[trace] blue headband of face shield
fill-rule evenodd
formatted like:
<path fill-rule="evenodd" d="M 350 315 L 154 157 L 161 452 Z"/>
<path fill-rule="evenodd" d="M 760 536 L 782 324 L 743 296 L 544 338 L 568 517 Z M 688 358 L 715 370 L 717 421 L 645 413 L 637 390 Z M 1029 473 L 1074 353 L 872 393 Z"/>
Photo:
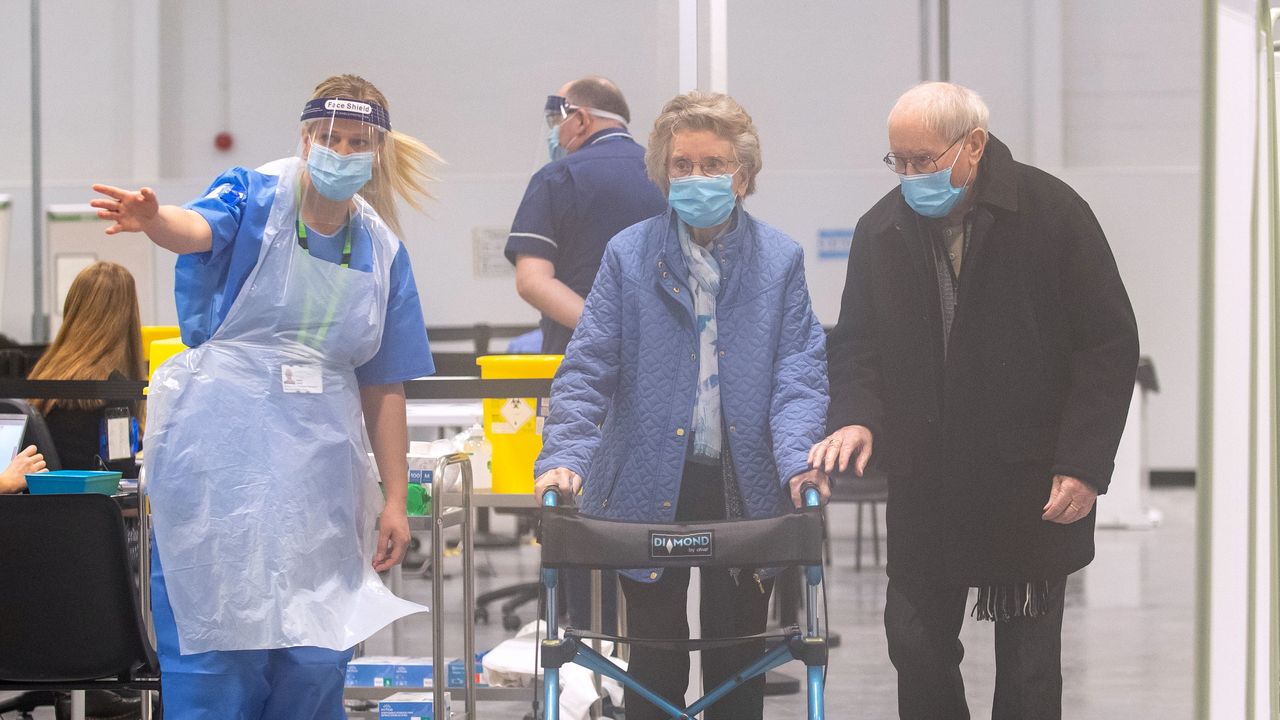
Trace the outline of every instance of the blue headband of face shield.
<path fill-rule="evenodd" d="M 378 127 L 385 131 L 391 131 L 389 115 L 385 108 L 376 103 L 345 98 L 317 98 L 307 102 L 301 115 L 300 121 L 330 118 L 351 119 Z"/>

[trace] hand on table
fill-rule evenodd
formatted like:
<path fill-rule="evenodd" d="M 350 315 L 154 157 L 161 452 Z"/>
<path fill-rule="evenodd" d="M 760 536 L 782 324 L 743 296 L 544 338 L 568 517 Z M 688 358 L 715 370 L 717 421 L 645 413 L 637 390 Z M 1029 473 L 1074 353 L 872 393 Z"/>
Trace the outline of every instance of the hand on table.
<path fill-rule="evenodd" d="M 46 463 L 42 454 L 38 452 L 36 446 L 30 445 L 18 453 L 4 470 L 0 472 L 0 494 L 21 492 L 27 487 L 25 475 L 29 473 L 43 472 L 47 470 Z"/>

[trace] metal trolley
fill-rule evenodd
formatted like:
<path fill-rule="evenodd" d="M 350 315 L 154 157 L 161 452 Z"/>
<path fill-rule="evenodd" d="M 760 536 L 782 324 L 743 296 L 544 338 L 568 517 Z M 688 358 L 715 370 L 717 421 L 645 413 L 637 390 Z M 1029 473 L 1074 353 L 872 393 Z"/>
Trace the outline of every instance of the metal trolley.
<path fill-rule="evenodd" d="M 543 705 L 546 720 L 559 720 L 559 668 L 570 662 L 622 683 L 677 720 L 693 718 L 747 681 L 794 659 L 807 665 L 808 719 L 825 720 L 823 695 L 828 651 L 825 636 L 819 633 L 817 602 L 822 578 L 822 523 L 818 490 L 810 484 L 802 490 L 806 508 L 781 516 L 767 519 L 664 524 L 611 521 L 579 515 L 574 509 L 558 507 L 558 493 L 549 490 L 543 497 L 541 579 L 546 593 L 545 616 L 548 637 L 541 644 L 541 664 L 544 670 Z M 565 627 L 563 639 L 558 637 L 555 589 L 559 569 L 571 567 L 624 569 L 642 567 L 775 567 L 803 565 L 806 582 L 806 630 L 793 626 L 777 632 L 741 638 L 659 640 L 601 635 Z M 751 641 L 767 641 L 764 653 L 737 674 L 685 708 L 653 692 L 584 642 L 596 639 L 671 647 L 687 650 Z"/>

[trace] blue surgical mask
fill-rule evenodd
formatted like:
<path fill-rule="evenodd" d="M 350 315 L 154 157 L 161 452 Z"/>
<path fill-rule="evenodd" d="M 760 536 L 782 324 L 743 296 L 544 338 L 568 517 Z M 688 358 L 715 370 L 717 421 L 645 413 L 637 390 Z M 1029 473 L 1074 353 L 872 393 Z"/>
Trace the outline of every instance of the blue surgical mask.
<path fill-rule="evenodd" d="M 736 196 L 733 191 L 731 173 L 712 177 L 695 175 L 679 178 L 671 178 L 668 199 L 669 204 L 681 219 L 691 227 L 704 228 L 716 226 L 726 221 L 736 205 Z"/>
<path fill-rule="evenodd" d="M 308 168 L 312 182 L 317 190 L 326 198 L 336 201 L 344 201 L 349 199 L 368 183 L 372 176 L 374 152 L 353 153 L 348 155 L 342 155 L 318 143 L 313 143 L 308 158 Z"/>
<path fill-rule="evenodd" d="M 560 160 L 568 154 L 566 149 L 560 144 L 559 137 L 559 124 L 550 128 L 547 140 L 548 148 L 551 161 Z"/>
<path fill-rule="evenodd" d="M 947 216 L 963 198 L 966 192 L 968 179 L 961 187 L 954 187 L 951 182 L 952 171 L 963 149 L 962 145 L 951 165 L 945 169 L 930 173 L 911 175 L 899 175 L 901 191 L 908 205 L 917 213 L 928 218 L 941 218 Z"/>

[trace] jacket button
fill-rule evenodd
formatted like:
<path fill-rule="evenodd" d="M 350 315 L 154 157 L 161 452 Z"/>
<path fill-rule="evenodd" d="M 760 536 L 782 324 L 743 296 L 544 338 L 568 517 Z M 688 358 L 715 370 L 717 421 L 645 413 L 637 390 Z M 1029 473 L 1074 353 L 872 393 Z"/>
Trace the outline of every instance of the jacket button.
<path fill-rule="evenodd" d="M 720 350 L 718 353 L 719 357 L 723 358 L 725 355 L 726 354 L 724 350 Z"/>
<path fill-rule="evenodd" d="M 668 508 L 672 507 L 672 503 L 668 500 L 663 502 L 662 505 L 663 508 Z"/>
<path fill-rule="evenodd" d="M 697 357 L 696 353 L 691 353 L 690 355 L 690 359 L 696 361 Z"/>
<path fill-rule="evenodd" d="M 658 573 L 655 571 L 651 571 L 649 574 L 649 578 L 652 580 L 656 580 L 658 577 Z"/>
<path fill-rule="evenodd" d="M 680 288 L 678 286 L 674 286 L 676 287 L 673 287 L 673 292 L 678 294 L 680 292 Z"/>
<path fill-rule="evenodd" d="M 661 269 L 665 268 L 665 264 L 664 261 L 659 261 L 657 265 Z"/>
<path fill-rule="evenodd" d="M 730 425 L 729 429 L 731 433 L 736 433 L 736 425 Z"/>
<path fill-rule="evenodd" d="M 685 432 L 684 428 L 681 427 L 676 429 L 676 436 L 680 437 L 684 437 Z"/>
<path fill-rule="evenodd" d="M 663 278 L 665 278 L 669 277 L 669 273 L 665 271 L 664 270 L 661 274 Z"/>

